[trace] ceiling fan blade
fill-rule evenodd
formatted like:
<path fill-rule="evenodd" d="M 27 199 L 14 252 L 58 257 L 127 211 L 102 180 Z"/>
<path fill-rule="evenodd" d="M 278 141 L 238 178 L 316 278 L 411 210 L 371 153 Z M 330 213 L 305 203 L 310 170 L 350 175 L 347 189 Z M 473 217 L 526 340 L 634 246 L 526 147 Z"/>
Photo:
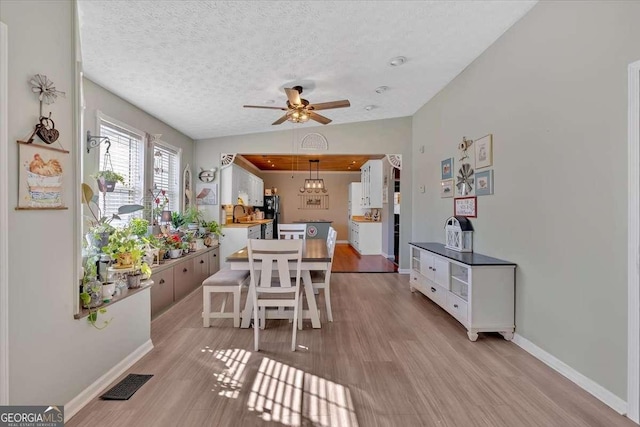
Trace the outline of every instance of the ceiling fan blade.
<path fill-rule="evenodd" d="M 272 125 L 278 125 L 286 121 L 288 117 L 286 114 L 284 115 L 274 122 L 273 121 Z"/>
<path fill-rule="evenodd" d="M 268 109 L 272 109 L 285 111 L 288 109 L 281 107 L 275 107 L 263 106 L 247 105 L 243 105 L 244 108 L 255 108 Z"/>
<path fill-rule="evenodd" d="M 314 110 L 320 110 L 340 108 L 350 107 L 350 103 L 349 100 L 338 100 L 340 101 L 335 101 L 322 103 L 312 104 L 308 106 L 309 109 Z"/>
<path fill-rule="evenodd" d="M 316 113 L 309 111 L 308 114 L 309 114 L 309 118 L 322 124 L 327 124 L 331 122 L 332 120 L 326 117 Z"/>
<path fill-rule="evenodd" d="M 295 89 L 291 88 L 284 88 L 285 91 L 287 95 L 289 102 L 292 106 L 298 106 L 302 104 L 302 103 L 299 92 Z"/>

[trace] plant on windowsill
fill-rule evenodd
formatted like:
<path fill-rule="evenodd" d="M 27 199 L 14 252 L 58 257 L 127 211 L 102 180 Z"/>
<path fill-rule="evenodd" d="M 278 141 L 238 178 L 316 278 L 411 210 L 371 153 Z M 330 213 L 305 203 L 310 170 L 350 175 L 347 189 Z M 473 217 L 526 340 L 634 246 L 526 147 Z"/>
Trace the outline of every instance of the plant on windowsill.
<path fill-rule="evenodd" d="M 87 309 L 89 313 L 87 317 L 88 322 L 94 327 L 99 330 L 103 329 L 109 324 L 112 319 L 104 321 L 102 325 L 98 326 L 97 322 L 98 318 L 98 314 L 102 314 L 106 313 L 106 309 L 97 307 L 102 305 L 103 301 L 102 284 L 97 278 L 96 256 L 90 256 L 85 259 L 83 270 L 82 289 L 80 296 L 83 308 Z"/>
<path fill-rule="evenodd" d="M 127 278 L 129 288 L 138 288 L 143 276 L 148 278 L 151 274 L 151 270 L 148 264 L 143 260 L 145 243 L 139 237 L 133 233 L 131 225 L 120 229 L 116 229 L 114 233 L 109 236 L 109 243 L 103 248 L 103 252 L 108 254 L 117 261 L 115 268 L 128 269 Z"/>
<path fill-rule="evenodd" d="M 142 238 L 146 236 L 148 232 L 149 221 L 145 219 L 141 218 L 132 218 L 129 223 L 129 227 L 131 228 L 132 233 L 140 238 Z"/>
<path fill-rule="evenodd" d="M 221 236 L 224 237 L 224 235 L 222 232 L 222 228 L 220 224 L 214 220 L 210 221 L 211 222 L 203 221 L 201 222 L 201 226 L 205 228 L 206 231 L 217 236 Z"/>
<path fill-rule="evenodd" d="M 110 224 L 114 220 L 119 220 L 121 215 L 133 213 L 143 209 L 143 205 L 123 205 L 118 208 L 118 213 L 114 214 L 110 217 L 101 215 L 103 214 L 98 204 L 98 195 L 96 195 L 88 184 L 82 183 L 82 203 L 85 204 L 91 215 L 86 215 L 89 223 L 89 231 L 86 235 L 87 242 L 93 247 L 100 251 L 104 246 L 108 244 L 108 238 L 116 229 Z"/>
<path fill-rule="evenodd" d="M 102 170 L 91 176 L 97 181 L 99 190 L 101 192 L 113 192 L 115 188 L 115 185 L 119 182 L 124 185 L 125 183 L 124 176 L 115 172 L 111 170 Z"/>
<path fill-rule="evenodd" d="M 188 244 L 182 241 L 179 235 L 171 235 L 166 238 L 166 242 L 169 249 L 170 259 L 174 259 L 178 258 L 183 255 L 184 248 L 188 248 Z"/>
<path fill-rule="evenodd" d="M 201 211 L 199 211 L 197 207 L 193 206 L 186 210 L 183 214 L 184 219 L 189 229 L 197 229 L 199 225 L 203 220 L 203 215 Z"/>
<path fill-rule="evenodd" d="M 184 217 L 180 212 L 174 211 L 171 215 L 171 223 L 174 229 L 177 230 L 186 225 L 186 222 Z"/>

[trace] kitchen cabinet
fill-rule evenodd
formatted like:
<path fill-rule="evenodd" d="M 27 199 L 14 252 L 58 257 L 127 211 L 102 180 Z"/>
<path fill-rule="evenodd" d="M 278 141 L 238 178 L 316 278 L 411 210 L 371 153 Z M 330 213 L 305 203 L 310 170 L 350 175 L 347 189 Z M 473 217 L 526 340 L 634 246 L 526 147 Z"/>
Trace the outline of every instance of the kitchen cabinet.
<path fill-rule="evenodd" d="M 350 225 L 349 242 L 354 249 L 362 255 L 378 255 L 382 254 L 382 222 L 364 221 L 355 221 L 351 220 Z"/>
<path fill-rule="evenodd" d="M 264 183 L 262 179 L 252 174 L 246 170 L 232 163 L 231 165 L 222 169 L 220 174 L 221 178 L 220 202 L 224 205 L 233 205 L 238 204 L 238 198 L 242 198 L 245 205 L 252 206 L 262 206 L 264 203 Z"/>
<path fill-rule="evenodd" d="M 382 208 L 383 188 L 383 160 L 368 160 L 361 168 L 361 207 L 366 209 L 375 208 Z"/>
<path fill-rule="evenodd" d="M 413 292 L 418 291 L 422 293 L 446 311 L 466 328 L 468 337 L 472 341 L 476 341 L 479 332 L 499 332 L 506 340 L 512 340 L 515 328 L 515 272 L 516 264 L 475 253 L 462 253 L 446 249 L 441 243 L 410 243 L 411 265 L 409 288 Z"/>
<path fill-rule="evenodd" d="M 348 219 L 351 220 L 352 216 L 363 216 L 365 212 L 361 205 L 362 201 L 362 182 L 354 182 L 349 184 L 348 209 Z"/>
<path fill-rule="evenodd" d="M 174 303 L 178 301 L 199 287 L 205 279 L 219 270 L 219 248 L 217 247 L 207 248 L 174 260 L 167 260 L 159 266 L 153 266 L 151 280 L 155 281 L 150 291 L 151 297 L 151 314 L 152 318 L 163 312 Z"/>
<path fill-rule="evenodd" d="M 233 253 L 247 246 L 247 239 L 261 239 L 261 224 L 256 224 L 252 225 L 248 224 L 230 224 L 223 227 L 224 238 L 222 236 L 220 241 L 221 255 L 221 264 L 227 267 L 226 258 Z"/>
<path fill-rule="evenodd" d="M 174 271 L 174 300 L 180 300 L 191 292 L 195 288 L 194 260 L 190 258 L 176 264 L 173 269 Z"/>

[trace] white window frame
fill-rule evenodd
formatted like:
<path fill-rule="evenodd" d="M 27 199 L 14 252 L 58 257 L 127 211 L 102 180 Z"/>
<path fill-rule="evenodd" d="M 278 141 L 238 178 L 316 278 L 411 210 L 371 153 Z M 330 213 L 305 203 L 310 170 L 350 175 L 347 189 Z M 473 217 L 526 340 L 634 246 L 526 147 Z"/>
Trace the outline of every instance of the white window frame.
<path fill-rule="evenodd" d="M 135 184 L 141 188 L 142 199 L 147 195 L 147 189 L 145 180 L 146 174 L 145 164 L 146 148 L 146 133 L 127 124 L 117 119 L 111 117 L 105 114 L 101 110 L 96 110 L 96 131 L 99 136 L 102 122 L 105 122 L 121 128 L 140 137 L 142 142 L 140 145 L 141 152 L 138 157 L 140 162 L 139 167 L 139 181 Z M 98 155 L 97 164 L 97 170 L 99 170 L 101 166 L 102 158 Z M 142 204 L 142 200 L 135 200 L 134 204 Z"/>
<path fill-rule="evenodd" d="M 175 152 L 177 156 L 176 179 L 177 179 L 176 190 L 176 196 L 177 198 L 175 202 L 177 207 L 176 211 L 179 211 L 181 206 L 180 200 L 181 198 L 181 169 L 182 153 L 182 149 L 173 145 L 162 140 L 158 140 L 150 144 L 152 145 L 151 149 L 155 149 L 154 145 L 159 145 L 167 149 Z M 149 167 L 150 173 L 151 178 L 149 184 L 149 188 L 154 192 L 154 180 L 155 176 L 153 169 L 154 164 L 153 159 L 154 152 L 151 152 L 149 158 L 151 159 Z M 153 200 L 152 203 L 153 206 Z"/>

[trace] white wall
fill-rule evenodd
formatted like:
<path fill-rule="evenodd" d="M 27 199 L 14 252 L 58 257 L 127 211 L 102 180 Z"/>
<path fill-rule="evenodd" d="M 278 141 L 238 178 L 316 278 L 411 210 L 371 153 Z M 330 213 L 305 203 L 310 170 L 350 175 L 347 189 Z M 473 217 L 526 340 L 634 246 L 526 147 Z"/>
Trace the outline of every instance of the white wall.
<path fill-rule="evenodd" d="M 93 135 L 98 135 L 97 124 L 97 111 L 101 111 L 105 115 L 124 123 L 138 130 L 151 134 L 162 134 L 160 140 L 182 150 L 180 166 L 180 179 L 182 179 L 182 172 L 187 164 L 193 164 L 193 140 L 168 125 L 95 83 L 86 77 L 83 81 L 83 88 L 86 107 L 84 114 L 84 123 L 85 131 L 90 130 Z M 95 189 L 95 185 L 89 176 L 97 171 L 102 161 L 99 157 L 99 151 L 96 147 L 88 154 L 83 150 L 84 172 L 84 182 L 89 182 Z M 197 180 L 197 169 L 192 168 L 192 173 Z M 182 207 L 182 198 L 178 205 Z M 150 151 L 148 158 L 152 158 Z M 151 175 L 146 178 L 151 180 Z"/>
<path fill-rule="evenodd" d="M 299 141 L 309 132 L 319 132 L 327 138 L 329 150 L 324 154 L 378 154 L 383 153 L 403 155 L 403 164 L 401 190 L 410 195 L 412 173 L 411 150 L 411 117 L 399 118 L 308 128 L 295 128 L 295 135 L 292 129 L 280 131 L 223 137 L 196 141 L 195 151 L 196 167 L 220 167 L 220 153 L 231 153 L 291 154 Z M 403 197 L 401 208 L 401 237 L 400 268 L 409 268 L 407 244 L 411 235 L 411 198 Z M 219 212 L 210 212 L 215 217 Z M 215 182 L 220 182 L 218 175 Z"/>
<path fill-rule="evenodd" d="M 87 324 L 86 319 L 74 320 L 75 259 L 74 240 L 77 219 L 73 207 L 76 188 L 74 160 L 80 153 L 79 142 L 74 141 L 73 115 L 74 81 L 73 5 L 71 1 L 17 1 L 3 0 L 0 9 L 0 20 L 7 24 L 9 31 L 9 116 L 8 131 L 10 141 L 22 140 L 32 130 L 38 117 L 38 103 L 36 95 L 31 92 L 28 81 L 35 73 L 46 74 L 67 96 L 49 107 L 61 135 L 60 140 L 65 148 L 71 151 L 63 163 L 66 172 L 64 184 L 64 202 L 72 209 L 55 211 L 9 211 L 9 230 L 1 230 L 9 236 L 10 368 L 10 404 L 65 404 L 98 378 L 149 339 L 150 300 L 148 291 L 143 291 L 109 308 L 108 315 L 114 319 L 111 326 L 99 332 Z M 1 166 L 9 168 L 10 185 L 9 202 L 17 205 L 18 144 L 9 143 L 9 158 L 17 160 Z"/>
<path fill-rule="evenodd" d="M 640 58 L 640 2 L 541 2 L 413 117 L 413 239 L 421 241 L 443 241 L 443 223 L 452 212 L 452 199 L 440 199 L 438 193 L 440 160 L 457 155 L 456 146 L 464 136 L 475 138 L 491 132 L 494 136 L 495 196 L 478 197 L 478 217 L 474 222 L 474 250 L 518 263 L 516 289 L 516 332 L 622 398 L 626 396 L 627 303 L 626 256 L 627 156 L 627 65 Z M 428 190 L 423 194 L 417 190 L 423 183 Z M 427 146 L 424 155 L 418 151 L 421 145 Z"/>

